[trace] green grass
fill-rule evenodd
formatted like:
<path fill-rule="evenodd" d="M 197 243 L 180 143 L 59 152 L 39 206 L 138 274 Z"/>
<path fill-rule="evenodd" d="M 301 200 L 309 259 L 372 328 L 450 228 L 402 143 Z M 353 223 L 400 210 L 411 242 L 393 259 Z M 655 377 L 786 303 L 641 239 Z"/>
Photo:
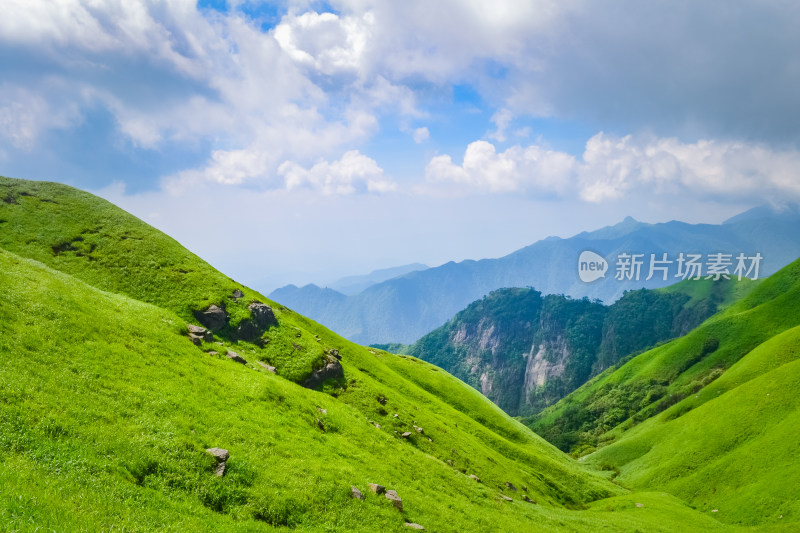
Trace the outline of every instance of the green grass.
<path fill-rule="evenodd" d="M 105 202 L 68 187 L 3 179 L 0 191 L 0 412 L 0 526 L 3 531 L 405 531 L 404 520 L 421 523 L 430 531 L 634 531 L 719 530 L 725 527 L 666 494 L 632 494 L 565 456 L 467 386 L 427 363 L 350 343 L 309 320 L 275 305 L 279 325 L 269 330 L 266 347 L 221 338 L 197 348 L 185 337 L 192 310 L 229 297 L 234 288 L 241 288 L 249 299 L 267 300 L 218 273 L 172 240 Z M 336 348 L 341 354 L 346 380 L 317 392 L 296 385 L 323 351 Z M 229 470 L 223 479 L 212 475 L 213 460 L 204 450 L 212 445 L 230 450 Z M 385 499 L 367 492 L 370 481 L 398 490 L 406 508 L 401 515 Z M 206 352 L 233 349 L 250 361 L 246 366 Z M 277 365 L 277 376 L 254 363 L 262 359 Z M 56 246 L 71 235 L 85 236 L 69 248 Z M 351 484 L 368 496 L 364 502 L 349 497 Z M 514 498 L 512 504 L 499 499 L 502 492 Z M 521 492 L 508 490 L 504 482 L 511 481 Z M 537 504 L 520 500 L 526 492 Z"/>
<path fill-rule="evenodd" d="M 668 491 L 705 513 L 716 509 L 715 518 L 733 525 L 787 527 L 800 521 L 800 505 L 796 490 L 800 467 L 796 458 L 800 449 L 800 357 L 800 260 L 763 281 L 748 294 L 684 337 L 639 355 L 617 369 L 605 373 L 560 402 L 533 425 L 544 434 L 564 428 L 566 418 L 581 421 L 583 447 L 574 448 L 577 454 L 591 453 L 583 461 L 610 473 L 618 483 L 639 489 Z"/>

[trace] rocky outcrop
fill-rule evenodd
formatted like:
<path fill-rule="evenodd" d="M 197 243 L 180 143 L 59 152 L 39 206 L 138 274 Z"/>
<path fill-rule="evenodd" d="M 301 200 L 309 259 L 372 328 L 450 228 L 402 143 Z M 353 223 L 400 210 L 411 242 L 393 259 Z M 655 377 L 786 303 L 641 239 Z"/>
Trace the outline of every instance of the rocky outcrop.
<path fill-rule="evenodd" d="M 226 354 L 227 357 L 232 360 L 238 363 L 243 364 L 247 364 L 247 361 L 237 353 L 232 351 L 228 351 Z"/>
<path fill-rule="evenodd" d="M 254 301 L 248 307 L 251 313 L 252 318 L 258 328 L 263 330 L 277 323 L 274 313 L 271 307 L 260 302 Z"/>
<path fill-rule="evenodd" d="M 314 371 L 302 384 L 303 387 L 311 389 L 317 389 L 326 381 L 333 379 L 342 379 L 344 376 L 344 372 L 342 367 L 338 360 L 330 356 L 326 356 L 324 360 L 324 365 L 320 368 Z"/>
<path fill-rule="evenodd" d="M 218 330 L 224 328 L 228 322 L 228 315 L 223 307 L 213 304 L 204 310 L 200 311 L 195 311 L 195 316 L 199 322 L 209 329 L 214 330 Z"/>

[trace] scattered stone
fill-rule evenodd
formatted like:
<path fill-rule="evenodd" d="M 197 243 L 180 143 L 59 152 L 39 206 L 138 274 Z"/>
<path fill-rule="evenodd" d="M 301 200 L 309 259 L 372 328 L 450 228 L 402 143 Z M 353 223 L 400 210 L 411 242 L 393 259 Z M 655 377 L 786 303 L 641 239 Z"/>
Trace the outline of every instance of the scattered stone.
<path fill-rule="evenodd" d="M 218 477 L 222 477 L 224 475 L 226 467 L 226 463 L 230 455 L 228 450 L 215 447 L 205 450 L 216 459 L 217 463 L 214 472 Z"/>
<path fill-rule="evenodd" d="M 366 498 L 365 497 L 357 487 L 353 486 L 351 486 L 351 497 L 354 499 L 363 500 Z"/>
<path fill-rule="evenodd" d="M 433 442 L 432 438 L 428 437 L 428 441 L 432 443 Z"/>
<path fill-rule="evenodd" d="M 714 513 L 718 512 L 718 509 L 714 509 L 710 512 Z"/>
<path fill-rule="evenodd" d="M 272 366 L 261 361 L 257 361 L 257 362 L 261 367 L 270 372 L 274 374 L 276 374 L 276 367 Z"/>
<path fill-rule="evenodd" d="M 637 503 L 635 504 L 637 508 L 641 508 L 645 506 L 644 505 L 643 503 Z"/>
<path fill-rule="evenodd" d="M 272 325 L 277 323 L 274 313 L 271 307 L 260 302 L 254 301 L 248 307 L 252 317 L 258 327 L 263 330 Z"/>
<path fill-rule="evenodd" d="M 449 464 L 447 465 L 453 466 L 454 464 L 455 463 L 451 460 L 449 458 L 446 462 Z"/>
<path fill-rule="evenodd" d="M 187 328 L 191 336 L 196 336 L 207 342 L 211 342 L 213 340 L 213 336 L 211 332 L 207 329 L 203 327 L 191 324 L 187 324 Z"/>
<path fill-rule="evenodd" d="M 411 523 L 407 522 L 403 525 L 408 528 L 418 530 L 424 531 L 425 529 L 422 525 L 415 523 Z"/>
<path fill-rule="evenodd" d="M 316 421 L 318 428 L 324 432 L 325 430 L 325 425 L 323 421 L 319 419 L 316 419 Z"/>
<path fill-rule="evenodd" d="M 507 482 L 505 483 L 506 487 L 507 487 L 513 491 L 517 492 L 517 488 L 510 482 Z"/>
<path fill-rule="evenodd" d="M 245 364 L 247 364 L 247 361 L 242 357 L 235 352 L 229 350 L 226 354 L 227 357 L 232 360 L 238 363 Z"/>
<path fill-rule="evenodd" d="M 296 335 L 297 339 L 298 338 L 302 337 L 302 333 L 298 332 Z"/>
<path fill-rule="evenodd" d="M 295 343 L 292 343 L 294 350 L 303 351 L 305 351 L 304 347 Z"/>
<path fill-rule="evenodd" d="M 244 293 L 239 289 L 235 289 L 232 294 L 234 300 L 237 300 L 244 297 Z"/>
<path fill-rule="evenodd" d="M 400 418 L 398 417 L 400 416 L 396 413 L 392 415 L 394 416 L 393 417 L 396 419 Z"/>
<path fill-rule="evenodd" d="M 513 500 L 512 498 L 502 494 L 500 495 L 503 500 L 510 502 L 514 501 Z"/>
<path fill-rule="evenodd" d="M 419 427 L 415 425 L 413 426 L 416 431 L 421 434 L 424 434 L 424 432 L 423 428 Z"/>
<path fill-rule="evenodd" d="M 374 424 L 377 429 L 381 429 L 383 427 L 379 424 L 376 423 Z"/>
<path fill-rule="evenodd" d="M 369 486 L 370 490 L 374 493 L 378 495 L 383 494 L 386 490 L 384 486 L 378 484 L 372 483 L 370 483 Z"/>
<path fill-rule="evenodd" d="M 473 474 L 470 474 L 469 477 L 479 483 L 481 483 L 481 479 L 477 476 Z"/>
<path fill-rule="evenodd" d="M 215 356 L 218 355 L 218 352 L 213 350 L 206 353 L 211 356 Z"/>
<path fill-rule="evenodd" d="M 523 495 L 522 499 L 527 502 L 533 504 L 537 503 L 531 499 L 530 499 L 528 495 Z"/>
<path fill-rule="evenodd" d="M 331 349 L 328 353 L 337 359 L 341 360 L 341 356 L 338 349 Z"/>
<path fill-rule="evenodd" d="M 391 501 L 393 505 L 398 511 L 403 512 L 403 506 L 401 498 L 398 495 L 396 491 L 392 490 L 387 490 L 385 493 L 385 497 Z"/>
<path fill-rule="evenodd" d="M 387 400 L 384 395 L 380 395 L 377 399 L 378 402 L 382 405 L 386 405 L 387 401 Z"/>
<path fill-rule="evenodd" d="M 313 372 L 302 384 L 303 387 L 311 389 L 315 389 L 321 386 L 326 381 L 330 379 L 340 379 L 344 377 L 344 372 L 340 363 L 335 358 L 327 358 L 325 365 L 321 368 Z"/>
<path fill-rule="evenodd" d="M 228 322 L 228 315 L 224 309 L 212 303 L 205 311 L 195 311 L 195 316 L 199 322 L 211 330 L 215 330 L 223 328 Z"/>
<path fill-rule="evenodd" d="M 401 437 L 406 438 L 411 438 L 409 437 L 413 434 L 410 432 L 405 432 L 401 434 Z"/>
<path fill-rule="evenodd" d="M 317 409 L 321 414 L 326 415 L 327 413 L 327 409 L 318 407 Z"/>

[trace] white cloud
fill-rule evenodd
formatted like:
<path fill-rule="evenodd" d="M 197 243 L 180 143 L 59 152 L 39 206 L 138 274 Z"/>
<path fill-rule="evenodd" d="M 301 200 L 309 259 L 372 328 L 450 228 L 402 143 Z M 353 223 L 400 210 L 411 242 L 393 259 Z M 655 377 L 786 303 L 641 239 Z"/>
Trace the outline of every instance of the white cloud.
<path fill-rule="evenodd" d="M 6 138 L 14 148 L 25 150 L 32 150 L 37 140 L 44 132 L 55 129 L 66 129 L 80 123 L 82 119 L 78 106 L 74 103 L 63 99 L 59 102 L 52 102 L 35 93 L 30 92 L 23 87 L 4 83 L 0 85 L 0 138 Z"/>
<path fill-rule="evenodd" d="M 416 128 L 413 132 L 413 139 L 415 143 L 419 144 L 429 139 L 430 135 L 429 131 L 427 127 Z"/>
<path fill-rule="evenodd" d="M 501 109 L 493 114 L 490 120 L 495 124 L 496 128 L 495 130 L 487 134 L 488 137 L 499 142 L 505 142 L 506 138 L 506 130 L 514 118 L 512 113 L 507 109 Z"/>
<path fill-rule="evenodd" d="M 346 195 L 358 192 L 372 192 L 381 193 L 396 190 L 396 184 L 383 176 L 383 171 L 374 160 L 362 154 L 357 150 L 352 150 L 347 152 L 337 161 L 332 162 L 322 161 L 307 169 L 291 161 L 286 161 L 279 166 L 277 173 L 284 177 L 287 190 L 309 187 L 319 191 L 326 195 Z"/>
<path fill-rule="evenodd" d="M 653 196 L 689 194 L 723 199 L 800 200 L 800 151 L 777 151 L 760 144 L 703 140 L 693 143 L 685 143 L 674 138 L 618 137 L 600 132 L 588 140 L 581 159 L 536 145 L 526 147 L 514 146 L 500 153 L 488 141 L 476 141 L 467 146 L 462 164 L 456 164 L 448 154 L 432 157 L 426 168 L 426 178 L 430 184 L 459 186 L 464 193 L 471 190 L 501 193 L 521 192 L 540 197 L 556 194 L 562 197 L 577 196 L 585 201 L 594 202 L 624 198 L 635 193 L 647 193 Z"/>

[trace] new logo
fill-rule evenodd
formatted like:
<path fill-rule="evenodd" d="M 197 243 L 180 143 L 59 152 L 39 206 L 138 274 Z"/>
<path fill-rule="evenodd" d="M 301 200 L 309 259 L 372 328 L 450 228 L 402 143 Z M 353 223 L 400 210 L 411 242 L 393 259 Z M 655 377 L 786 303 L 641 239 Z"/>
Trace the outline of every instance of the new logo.
<path fill-rule="evenodd" d="M 605 258 L 594 252 L 586 250 L 582 252 L 579 257 L 578 264 L 578 270 L 579 278 L 586 283 L 590 283 L 605 277 L 605 274 L 608 269 L 608 264 Z"/>

